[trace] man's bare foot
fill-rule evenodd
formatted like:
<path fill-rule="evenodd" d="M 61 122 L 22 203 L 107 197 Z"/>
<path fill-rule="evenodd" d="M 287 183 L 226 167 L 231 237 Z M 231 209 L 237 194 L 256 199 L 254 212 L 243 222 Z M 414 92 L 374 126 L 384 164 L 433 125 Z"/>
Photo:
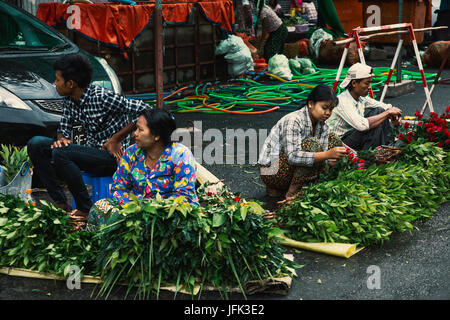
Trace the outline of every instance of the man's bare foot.
<path fill-rule="evenodd" d="M 277 203 L 281 205 L 288 205 L 292 203 L 299 195 L 299 193 L 296 194 L 292 196 L 286 196 L 284 200 L 278 201 Z"/>
<path fill-rule="evenodd" d="M 89 213 L 87 213 L 77 209 L 75 209 L 68 213 L 69 214 L 70 224 L 73 228 L 73 232 L 78 232 L 82 230 L 86 225 Z"/>
<path fill-rule="evenodd" d="M 294 197 L 302 188 L 302 184 L 295 183 L 291 183 L 288 190 L 287 191 L 285 195 L 286 199 L 289 198 Z"/>
<path fill-rule="evenodd" d="M 87 219 L 89 213 L 87 213 L 83 211 L 77 209 L 71 210 L 73 211 L 68 212 L 69 217 L 72 218 L 76 218 L 81 217 Z"/>

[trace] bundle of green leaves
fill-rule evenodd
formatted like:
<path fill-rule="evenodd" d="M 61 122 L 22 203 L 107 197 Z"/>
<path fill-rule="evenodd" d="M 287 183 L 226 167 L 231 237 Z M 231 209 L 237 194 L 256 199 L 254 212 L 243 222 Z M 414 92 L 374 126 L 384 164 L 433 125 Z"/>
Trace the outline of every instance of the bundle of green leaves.
<path fill-rule="evenodd" d="M 27 147 L 20 148 L 15 146 L 5 145 L 1 145 L 0 156 L 0 162 L 4 167 L 5 172 L 4 173 L 4 181 L 7 186 L 11 182 L 19 171 L 23 163 L 27 161 L 30 162 L 27 152 Z"/>
<path fill-rule="evenodd" d="M 450 199 L 450 167 L 448 154 L 441 148 L 432 143 L 423 143 L 419 142 L 412 143 L 404 150 L 400 161 L 379 166 L 373 165 L 365 170 L 357 170 L 341 171 L 334 180 L 325 181 L 305 188 L 303 196 L 290 204 L 281 208 L 278 213 L 278 220 L 280 227 L 286 230 L 289 237 L 296 240 L 310 242 L 333 242 L 356 243 L 366 245 L 378 244 L 388 240 L 392 232 L 400 232 L 414 228 L 410 222 L 420 218 L 426 218 L 436 211 L 440 204 Z"/>
<path fill-rule="evenodd" d="M 0 195 L 0 266 L 25 268 L 42 272 L 54 272 L 59 275 L 66 275 L 69 265 L 75 265 L 81 268 L 82 273 L 93 273 L 95 260 L 99 245 L 93 238 L 93 234 L 86 232 L 72 233 L 67 214 L 62 210 L 45 201 L 41 201 L 39 207 L 34 206 L 13 195 Z"/>
<path fill-rule="evenodd" d="M 292 26 L 304 24 L 308 24 L 309 22 L 304 18 L 298 15 L 294 15 L 296 16 L 290 16 L 285 18 L 284 20 L 284 24 L 287 26 Z"/>
<path fill-rule="evenodd" d="M 218 194 L 205 192 L 204 187 L 199 187 L 199 199 L 204 206 L 193 206 L 182 202 L 182 198 L 172 199 L 135 199 L 124 209 L 112 215 L 105 225 L 100 228 L 98 235 L 102 245 L 99 251 L 98 264 L 104 282 L 98 294 L 107 297 L 117 283 L 128 283 L 127 296 L 133 287 L 137 288 L 135 297 L 146 298 L 154 291 L 158 297 L 161 285 L 174 284 L 178 290 L 183 289 L 192 293 L 195 286 L 213 285 L 226 297 L 229 288 L 239 286 L 244 295 L 243 283 L 249 280 L 265 279 L 270 277 L 291 274 L 288 268 L 294 268 L 298 265 L 284 257 L 284 249 L 273 241 L 279 230 L 273 227 L 273 222 L 262 216 L 263 210 L 259 204 L 242 200 L 224 188 Z"/>
<path fill-rule="evenodd" d="M 284 257 L 285 249 L 274 241 L 280 230 L 274 227 L 273 222 L 263 217 L 264 210 L 257 202 L 248 202 L 224 188 L 218 193 L 205 192 L 206 185 L 199 188 L 198 193 L 202 206 L 192 206 L 181 199 L 135 199 L 127 207 L 112 215 L 108 222 L 96 232 L 72 232 L 68 216 L 52 204 L 41 200 L 37 207 L 12 195 L 0 195 L 0 266 L 25 268 L 42 272 L 52 272 L 66 277 L 73 266 L 81 268 L 81 274 L 99 275 L 104 281 L 98 295 L 108 295 L 118 282 L 127 284 L 130 290 L 137 287 L 136 297 L 147 298 L 154 289 L 158 293 L 161 285 L 171 284 L 190 292 L 198 285 L 210 284 L 216 287 L 227 297 L 228 288 L 239 286 L 244 294 L 243 283 L 250 280 L 266 279 L 270 277 L 292 275 L 292 270 L 300 266 Z"/>

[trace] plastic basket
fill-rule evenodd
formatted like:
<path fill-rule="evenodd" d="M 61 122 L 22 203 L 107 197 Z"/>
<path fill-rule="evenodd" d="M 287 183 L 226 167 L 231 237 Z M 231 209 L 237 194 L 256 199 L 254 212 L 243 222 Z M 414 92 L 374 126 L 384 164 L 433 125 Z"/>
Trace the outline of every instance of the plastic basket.
<path fill-rule="evenodd" d="M 402 149 L 400 147 L 396 147 L 384 145 L 377 149 L 376 158 L 377 165 L 390 163 L 397 160 L 401 154 L 402 153 Z"/>
<path fill-rule="evenodd" d="M 8 185 L 0 187 L 0 194 L 10 194 L 19 196 L 22 200 L 26 200 L 29 198 L 29 194 L 26 193 L 27 189 L 31 189 L 32 181 L 32 176 L 30 168 L 30 163 L 26 160 L 21 166 L 19 171 L 14 178 Z"/>
<path fill-rule="evenodd" d="M 4 181 L 5 169 L 4 167 L 0 165 L 0 187 L 4 186 Z"/>

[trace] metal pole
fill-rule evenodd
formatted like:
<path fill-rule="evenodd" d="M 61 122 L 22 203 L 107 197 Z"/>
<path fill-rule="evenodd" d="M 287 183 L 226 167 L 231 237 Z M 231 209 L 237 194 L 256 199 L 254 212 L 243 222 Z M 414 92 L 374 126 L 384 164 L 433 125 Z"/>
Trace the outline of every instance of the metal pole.
<path fill-rule="evenodd" d="M 155 7 L 154 33 L 155 43 L 155 71 L 156 93 L 156 104 L 159 109 L 163 109 L 163 36 L 162 13 L 162 0 L 156 0 Z"/>
<path fill-rule="evenodd" d="M 398 56 L 397 67 L 397 83 L 401 83 L 402 78 L 401 71 L 402 52 L 402 48 L 400 48 L 399 57 Z M 402 24 L 403 10 L 403 0 L 399 0 L 398 20 L 399 25 L 401 22 Z M 398 35 L 398 41 L 399 43 L 401 39 L 401 35 Z"/>
<path fill-rule="evenodd" d="M 439 79 L 441 75 L 441 73 L 450 55 L 450 47 L 448 47 L 446 53 L 446 54 L 443 59 L 437 74 L 436 75 L 434 82 L 430 90 L 430 98 L 431 100 L 431 95 L 435 87 L 439 82 Z M 423 114 L 428 103 L 428 99 L 427 98 L 421 110 L 421 114 Z"/>
<path fill-rule="evenodd" d="M 344 48 L 343 54 L 341 58 L 341 60 L 338 69 L 333 87 L 333 91 L 336 91 L 337 87 L 340 77 L 341 73 L 345 63 L 346 58 L 348 53 L 348 49 L 350 45 L 350 43 L 347 43 Z M 354 31 L 351 31 L 349 34 L 349 38 L 353 37 L 354 33 L 355 35 Z M 356 39 L 356 36 L 355 37 Z"/>
<path fill-rule="evenodd" d="M 417 44 L 412 24 L 409 24 L 409 29 L 412 41 L 413 49 L 414 49 L 417 62 L 421 76 L 427 101 L 431 112 L 435 112 L 432 104 L 431 95 L 429 91 L 422 63 Z M 422 112 L 423 114 L 423 109 Z"/>
<path fill-rule="evenodd" d="M 356 30 L 354 34 L 355 36 L 355 42 L 356 42 L 359 55 L 360 61 L 362 64 L 366 65 L 365 59 L 364 56 L 361 44 L 359 37 L 359 35 L 357 31 Z M 373 98 L 374 98 L 374 96 L 372 87 L 370 87 L 369 92 L 370 97 Z"/>
<path fill-rule="evenodd" d="M 385 95 L 387 91 L 388 86 L 390 82 L 391 77 L 396 63 L 403 44 L 403 39 L 400 39 L 391 65 L 387 79 L 383 88 L 382 94 L 380 100 L 380 102 L 383 102 Z"/>

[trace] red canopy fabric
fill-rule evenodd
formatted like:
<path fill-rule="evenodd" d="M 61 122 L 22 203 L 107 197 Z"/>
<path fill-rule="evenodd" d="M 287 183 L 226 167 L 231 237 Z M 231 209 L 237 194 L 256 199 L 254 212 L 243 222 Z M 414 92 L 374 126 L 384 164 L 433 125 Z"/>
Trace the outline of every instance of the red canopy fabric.
<path fill-rule="evenodd" d="M 75 30 L 90 38 L 97 40 L 105 44 L 117 46 L 122 49 L 128 48 L 132 42 L 143 30 L 149 23 L 154 11 L 155 4 L 151 3 L 147 4 L 130 5 L 126 5 L 107 3 L 95 3 L 91 4 L 77 3 L 72 5 L 79 7 L 80 17 L 79 24 L 80 28 Z M 232 0 L 196 0 L 192 1 L 178 0 L 176 4 L 169 1 L 163 1 L 162 8 L 162 13 L 164 21 L 171 23 L 186 23 L 194 5 L 198 5 L 209 20 L 214 23 L 219 25 L 220 28 L 231 33 L 234 22 L 234 12 Z M 77 21 L 72 11 L 66 12 L 70 4 L 54 3 L 40 3 L 36 15 L 40 19 L 49 25 L 54 26 L 61 23 L 66 24 L 70 17 L 75 26 Z"/>

